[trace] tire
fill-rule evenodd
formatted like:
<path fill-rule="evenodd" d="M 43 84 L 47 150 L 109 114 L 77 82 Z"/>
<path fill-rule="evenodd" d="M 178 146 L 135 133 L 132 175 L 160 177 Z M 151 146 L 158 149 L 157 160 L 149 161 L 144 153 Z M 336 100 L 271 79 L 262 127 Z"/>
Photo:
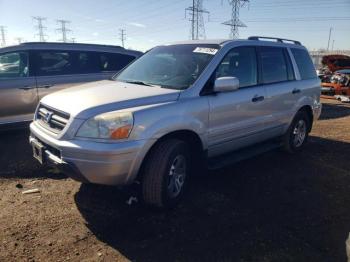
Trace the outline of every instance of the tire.
<path fill-rule="evenodd" d="M 305 111 L 299 111 L 295 116 L 290 126 L 284 136 L 283 139 L 284 150 L 288 152 L 289 153 L 295 153 L 301 151 L 305 145 L 307 141 L 309 133 L 311 129 L 311 121 L 308 115 Z"/>
<path fill-rule="evenodd" d="M 185 142 L 177 139 L 169 139 L 161 142 L 153 148 L 146 160 L 142 178 L 142 195 L 144 203 L 161 208 L 169 208 L 175 206 L 183 196 L 184 189 L 187 183 L 190 167 L 190 159 L 188 147 Z"/>

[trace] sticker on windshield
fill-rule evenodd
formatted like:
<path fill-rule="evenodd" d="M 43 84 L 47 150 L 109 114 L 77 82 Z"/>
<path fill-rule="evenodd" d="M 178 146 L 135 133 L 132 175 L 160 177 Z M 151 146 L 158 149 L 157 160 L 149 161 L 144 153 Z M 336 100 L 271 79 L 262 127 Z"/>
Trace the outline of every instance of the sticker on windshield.
<path fill-rule="evenodd" d="M 203 53 L 207 54 L 214 55 L 217 53 L 218 49 L 212 48 L 200 47 L 196 47 L 193 51 L 193 52 L 198 53 Z"/>

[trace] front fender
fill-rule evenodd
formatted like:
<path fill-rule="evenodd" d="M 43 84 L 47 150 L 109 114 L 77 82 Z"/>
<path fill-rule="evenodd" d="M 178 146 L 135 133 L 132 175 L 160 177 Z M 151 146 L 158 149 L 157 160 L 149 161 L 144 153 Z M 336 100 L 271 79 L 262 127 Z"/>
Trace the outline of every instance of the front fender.
<path fill-rule="evenodd" d="M 207 145 L 206 138 L 209 109 L 208 102 L 206 97 L 199 97 L 197 98 L 179 100 L 173 103 L 164 104 L 159 106 L 145 109 L 134 113 L 134 127 L 131 139 L 149 139 L 156 140 L 167 134 L 175 131 L 186 130 L 191 131 L 200 136 L 204 149 Z"/>
<path fill-rule="evenodd" d="M 127 181 L 133 181 L 137 175 L 142 164 L 147 154 L 154 144 L 162 137 L 170 133 L 177 131 L 191 131 L 197 134 L 201 139 L 204 151 L 207 147 L 207 131 L 209 107 L 208 102 L 206 97 L 200 97 L 196 98 L 180 100 L 172 103 L 169 103 L 142 109 L 138 111 L 134 111 L 134 127 L 130 135 L 130 139 L 147 141 L 141 151 L 140 150 L 135 158 L 130 170 Z"/>

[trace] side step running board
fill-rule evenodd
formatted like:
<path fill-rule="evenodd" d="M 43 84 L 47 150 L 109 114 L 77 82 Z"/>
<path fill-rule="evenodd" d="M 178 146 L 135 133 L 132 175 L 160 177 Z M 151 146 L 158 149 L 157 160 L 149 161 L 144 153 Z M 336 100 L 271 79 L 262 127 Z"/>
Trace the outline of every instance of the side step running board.
<path fill-rule="evenodd" d="M 252 146 L 242 149 L 220 156 L 212 158 L 208 160 L 208 169 L 210 170 L 214 170 L 222 168 L 253 157 L 260 154 L 276 149 L 282 146 L 281 142 L 272 141 L 269 141 Z"/>

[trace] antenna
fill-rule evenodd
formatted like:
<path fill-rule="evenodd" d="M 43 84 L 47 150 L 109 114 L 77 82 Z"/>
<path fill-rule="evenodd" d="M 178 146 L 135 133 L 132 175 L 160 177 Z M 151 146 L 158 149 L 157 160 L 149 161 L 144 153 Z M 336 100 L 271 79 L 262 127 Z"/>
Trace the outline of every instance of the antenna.
<path fill-rule="evenodd" d="M 327 49 L 328 52 L 329 50 L 331 37 L 333 28 L 331 27 L 330 26 L 329 35 Z"/>
<path fill-rule="evenodd" d="M 16 37 L 15 40 L 19 43 L 17 44 L 21 44 L 23 42 L 23 38 L 19 37 Z"/>

